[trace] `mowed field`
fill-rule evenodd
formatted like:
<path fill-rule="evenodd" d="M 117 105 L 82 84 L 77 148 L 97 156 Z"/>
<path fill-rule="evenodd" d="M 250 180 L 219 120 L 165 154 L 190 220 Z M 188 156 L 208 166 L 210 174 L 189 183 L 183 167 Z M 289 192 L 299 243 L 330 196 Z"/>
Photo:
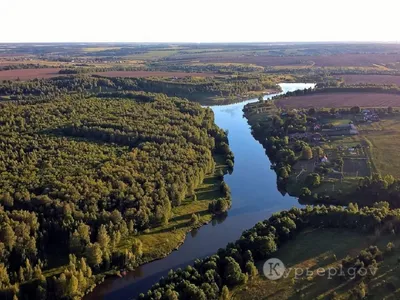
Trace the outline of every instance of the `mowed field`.
<path fill-rule="evenodd" d="M 274 300 L 289 299 L 293 300 L 302 299 L 361 299 L 351 297 L 351 289 L 360 283 L 359 279 L 343 281 L 343 277 L 337 276 L 328 277 L 329 269 L 338 268 L 341 262 L 346 256 L 355 257 L 364 249 L 375 244 L 381 251 L 385 250 L 387 243 L 391 240 L 397 247 L 399 240 L 395 236 L 382 234 L 378 236 L 364 234 L 349 230 L 337 229 L 307 229 L 299 234 L 296 238 L 284 244 L 274 256 L 282 261 L 287 269 L 292 267 L 291 271 L 287 270 L 288 277 L 283 277 L 278 280 L 268 280 L 263 274 L 262 268 L 264 261 L 258 262 L 259 275 L 252 279 L 245 285 L 234 290 L 231 298 L 236 300 L 245 299 L 249 300 L 268 299 Z M 396 247 L 393 254 L 385 256 L 384 261 L 380 263 L 376 276 L 368 284 L 368 299 L 399 299 L 400 289 L 395 292 L 388 287 L 388 282 L 398 288 L 400 286 L 399 267 L 397 260 L 400 249 Z M 324 276 L 318 276 L 317 271 L 320 267 L 327 270 Z M 297 274 L 304 272 L 303 276 L 295 277 L 295 269 L 298 269 Z M 305 274 L 308 270 L 311 274 L 308 278 Z M 337 297 L 332 298 L 335 292 Z"/>
<path fill-rule="evenodd" d="M 38 78 L 49 78 L 59 76 L 61 75 L 58 72 L 61 70 L 57 68 L 43 68 L 41 69 L 20 69 L 12 70 L 0 71 L 0 80 L 14 80 L 19 78 L 21 80 L 28 80 Z"/>
<path fill-rule="evenodd" d="M 177 72 L 173 72 L 153 71 L 109 71 L 105 72 L 99 72 L 94 74 L 99 75 L 107 77 L 133 77 L 131 78 L 138 77 L 174 77 L 181 78 L 190 76 L 197 77 L 211 77 L 216 76 L 219 74 L 207 73 L 199 73 Z"/>
<path fill-rule="evenodd" d="M 342 76 L 346 84 L 357 84 L 361 83 L 374 84 L 393 84 L 400 85 L 400 76 L 388 75 L 344 75 Z"/>
<path fill-rule="evenodd" d="M 383 175 L 392 175 L 397 178 L 400 178 L 400 161 L 398 153 L 399 153 L 400 141 L 400 115 L 397 114 L 384 119 L 379 122 L 370 124 L 366 123 L 358 125 L 360 132 L 360 136 L 370 144 L 370 154 L 372 158 L 372 163 L 378 172 Z"/>
<path fill-rule="evenodd" d="M 363 107 L 386 107 L 390 106 L 395 107 L 400 107 L 400 95 L 379 93 L 365 93 L 356 92 L 352 93 L 319 93 L 310 95 L 284 98 L 275 101 L 276 105 L 281 108 L 312 108 L 310 107 L 319 108 L 346 107 L 360 106 Z"/>

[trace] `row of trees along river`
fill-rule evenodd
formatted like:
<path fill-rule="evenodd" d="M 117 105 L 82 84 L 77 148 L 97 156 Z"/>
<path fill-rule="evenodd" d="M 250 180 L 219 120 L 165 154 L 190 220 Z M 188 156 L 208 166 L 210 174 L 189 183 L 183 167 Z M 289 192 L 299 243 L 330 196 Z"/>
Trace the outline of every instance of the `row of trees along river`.
<path fill-rule="evenodd" d="M 185 266 L 192 263 L 195 259 L 211 255 L 228 244 L 238 239 L 243 231 L 252 227 L 258 222 L 268 218 L 275 212 L 301 206 L 296 199 L 287 195 L 283 195 L 277 190 L 275 172 L 270 169 L 270 163 L 262 146 L 253 138 L 247 121 L 243 116 L 243 106 L 258 99 L 252 99 L 243 102 L 229 105 L 211 107 L 214 112 L 216 124 L 221 128 L 229 131 L 228 135 L 230 146 L 235 156 L 235 164 L 233 173 L 225 176 L 224 180 L 230 186 L 232 197 L 232 207 L 226 216 L 219 219 L 188 234 L 184 244 L 176 251 L 163 259 L 141 266 L 134 271 L 121 278 L 110 278 L 96 288 L 93 293 L 89 294 L 85 299 L 130 299 L 146 291 L 163 276 L 167 274 L 169 270 Z M 282 93 L 314 87 L 313 83 L 281 83 Z M 277 94 L 264 96 L 264 99 L 269 99 Z"/>

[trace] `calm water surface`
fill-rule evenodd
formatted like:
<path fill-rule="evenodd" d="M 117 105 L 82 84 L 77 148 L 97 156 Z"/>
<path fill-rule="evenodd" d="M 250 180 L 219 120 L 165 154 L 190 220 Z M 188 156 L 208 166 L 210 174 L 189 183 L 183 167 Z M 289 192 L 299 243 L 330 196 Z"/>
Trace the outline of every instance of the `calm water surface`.
<path fill-rule="evenodd" d="M 270 163 L 261 144 L 253 138 L 247 121 L 243 116 L 243 107 L 248 103 L 257 101 L 255 98 L 244 102 L 228 105 L 211 107 L 214 112 L 216 125 L 230 132 L 228 136 L 231 150 L 234 152 L 235 158 L 234 172 L 230 175 L 225 175 L 224 179 L 230 187 L 232 196 L 232 207 L 225 219 L 212 222 L 188 234 L 184 243 L 180 248 L 165 258 L 142 266 L 122 278 L 110 278 L 96 288 L 86 299 L 131 299 L 137 297 L 139 293 L 146 291 L 171 269 L 185 266 L 192 263 L 195 259 L 207 256 L 239 238 L 242 232 L 260 221 L 270 217 L 272 213 L 290 208 L 294 206 L 301 207 L 296 199 L 287 195 L 283 196 L 278 191 L 276 185 L 276 176 L 274 171 L 270 169 Z M 314 87 L 312 83 L 281 83 L 283 92 Z M 275 95 L 268 95 L 263 98 L 268 99 Z"/>

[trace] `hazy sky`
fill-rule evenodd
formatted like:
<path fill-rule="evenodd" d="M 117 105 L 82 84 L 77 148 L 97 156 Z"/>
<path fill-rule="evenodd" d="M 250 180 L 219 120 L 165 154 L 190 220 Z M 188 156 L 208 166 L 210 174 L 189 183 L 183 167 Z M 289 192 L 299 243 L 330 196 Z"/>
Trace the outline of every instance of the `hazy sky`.
<path fill-rule="evenodd" d="M 0 42 L 223 42 L 278 41 L 400 41 L 400 0 L 231 0 L 227 1 L 223 0 L 0 0 Z"/>

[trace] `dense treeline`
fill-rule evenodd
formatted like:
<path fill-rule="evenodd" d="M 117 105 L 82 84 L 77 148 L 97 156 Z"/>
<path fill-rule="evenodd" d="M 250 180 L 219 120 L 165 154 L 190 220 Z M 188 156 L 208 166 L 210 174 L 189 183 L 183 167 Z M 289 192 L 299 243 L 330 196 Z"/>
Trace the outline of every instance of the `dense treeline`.
<path fill-rule="evenodd" d="M 264 260 L 272 256 L 284 242 L 294 237 L 299 232 L 307 227 L 326 228 L 342 228 L 358 230 L 364 232 L 397 233 L 400 228 L 400 210 L 390 210 L 387 202 L 380 202 L 371 207 L 359 209 L 357 205 L 350 204 L 347 208 L 337 207 L 314 206 L 303 209 L 294 208 L 290 210 L 277 213 L 267 220 L 260 222 L 250 229 L 244 232 L 240 238 L 234 243 L 229 244 L 225 249 L 220 249 L 216 254 L 201 260 L 196 260 L 193 266 L 189 266 L 183 269 L 172 270 L 156 284 L 145 294 L 140 294 L 141 299 L 219 299 L 223 295 L 227 295 L 228 289 L 244 283 L 257 274 L 256 261 Z M 362 253 L 357 259 L 369 258 L 368 253 Z M 376 254 L 375 249 L 371 248 L 370 252 Z"/>
<path fill-rule="evenodd" d="M 193 196 L 195 188 L 201 183 L 206 175 L 214 172 L 214 154 L 221 154 L 232 163 L 233 156 L 229 149 L 226 133 L 215 125 L 212 111 L 178 98 L 168 98 L 164 95 L 131 92 L 129 99 L 107 98 L 82 98 L 80 94 L 65 96 L 53 101 L 19 103 L 11 102 L 1 103 L 0 133 L 0 298 L 18 296 L 22 298 L 59 299 L 70 299 L 82 296 L 95 282 L 94 273 L 107 270 L 111 267 L 133 267 L 141 264 L 142 246 L 139 240 L 134 241 L 131 248 L 120 247 L 120 242 L 125 238 L 148 228 L 168 223 L 172 207 L 180 205 L 185 198 Z M 221 191 L 225 198 L 217 200 L 209 209 L 217 214 L 230 207 L 230 190 L 223 181 Z M 107 79 L 80 82 L 76 77 L 60 85 L 60 91 L 79 89 L 82 85 L 98 83 Z M 69 261 L 68 267 L 55 277 L 44 278 L 42 271 L 60 265 L 60 261 Z M 36 87 L 47 87 L 46 81 L 35 81 Z"/>
<path fill-rule="evenodd" d="M 354 75 L 400 75 L 400 71 L 395 69 L 372 68 L 366 67 L 317 67 L 309 65 L 309 66 L 302 68 L 291 68 L 286 66 L 282 67 L 265 67 L 265 72 L 271 74 L 288 74 L 301 75 L 324 76 L 334 76 L 351 74 Z"/>
<path fill-rule="evenodd" d="M 62 67 L 61 65 L 57 66 L 52 65 L 36 64 L 30 63 L 26 64 L 22 64 L 22 63 L 20 64 L 1 65 L 0 66 L 0 71 L 12 70 L 23 69 L 34 69 L 53 68 L 57 68 Z"/>
<path fill-rule="evenodd" d="M 148 64 L 148 70 L 161 71 L 168 71 L 191 72 L 204 72 L 224 74 L 244 73 L 249 72 L 258 72 L 263 71 L 264 68 L 260 66 L 243 64 L 183 64 L 179 64 L 158 62 Z"/>
<path fill-rule="evenodd" d="M 122 65 L 102 67 L 91 67 L 90 65 L 83 67 L 79 67 L 65 68 L 59 71 L 60 74 L 80 74 L 101 72 L 114 71 L 137 71 L 141 70 L 152 71 L 183 72 L 192 73 L 208 73 L 229 74 L 253 72 L 259 72 L 263 70 L 263 67 L 253 65 L 237 64 L 226 64 L 222 65 L 214 64 L 201 64 L 197 65 L 187 64 L 188 65 L 182 64 L 177 65 L 175 64 L 170 64 L 162 62 L 153 62 L 145 65 L 131 66 Z"/>
<path fill-rule="evenodd" d="M 7 96 L 14 100 L 32 99 L 32 97 L 39 98 L 48 98 L 52 99 L 53 97 L 62 95 L 73 92 L 78 93 L 84 93 L 82 92 L 90 93 L 96 91 L 101 91 L 102 88 L 107 89 L 107 88 L 114 89 L 116 88 L 113 82 L 106 78 L 102 78 L 87 76 L 62 76 L 49 79 L 37 79 L 29 81 L 17 81 L 5 80 L 0 85 L 0 96 Z"/>
<path fill-rule="evenodd" d="M 275 100 L 288 97 L 297 96 L 308 95 L 314 93 L 316 93 L 316 90 L 310 87 L 311 88 L 301 90 L 289 91 L 284 94 L 278 95 L 273 97 L 272 100 Z"/>
<path fill-rule="evenodd" d="M 96 67 L 93 67 L 89 65 L 86 67 L 79 67 L 60 69 L 59 74 L 69 75 L 78 74 L 84 74 L 101 72 L 116 71 L 131 71 L 148 70 L 148 68 L 144 66 L 126 66 L 124 65 L 118 66 Z"/>
<path fill-rule="evenodd" d="M 189 77 L 177 79 L 147 78 L 109 78 L 96 75 L 80 75 L 78 76 L 62 76 L 49 79 L 37 79 L 25 82 L 7 80 L 0 83 L 0 96 L 5 96 L 9 97 L 13 100 L 21 100 L 34 98 L 47 98 L 64 94 L 70 92 L 91 94 L 96 95 L 96 93 L 130 91 L 142 91 L 154 93 L 160 93 L 189 99 L 195 101 L 200 101 L 207 97 L 215 97 L 217 96 L 230 97 L 240 96 L 251 91 L 263 91 L 266 89 L 276 89 L 280 88 L 268 77 L 258 76 L 235 76 L 198 79 Z"/>
<path fill-rule="evenodd" d="M 299 141 L 293 145 L 289 143 L 289 139 L 288 134 L 295 133 L 302 133 L 306 132 L 307 120 L 306 114 L 290 112 L 283 115 L 276 114 L 269 118 L 263 119 L 251 124 L 252 132 L 253 136 L 263 145 L 275 171 L 277 174 L 277 183 L 280 188 L 284 187 L 292 171 L 292 167 L 297 161 L 303 157 L 305 151 L 308 150 L 312 154 L 310 146 L 305 141 Z M 299 95 L 311 92 L 311 89 L 307 89 L 303 91 L 292 92 L 293 95 Z M 244 110 L 245 114 L 250 114 L 251 110 L 250 106 L 245 106 Z M 266 104 L 272 108 L 273 104 Z"/>
<path fill-rule="evenodd" d="M 326 80 L 316 84 L 316 88 L 310 88 L 302 90 L 290 91 L 284 94 L 278 95 L 271 99 L 276 100 L 289 97 L 301 96 L 306 95 L 324 93 L 332 93 L 351 92 L 358 93 L 362 92 L 379 93 L 387 93 L 400 94 L 400 87 L 393 85 L 364 84 L 350 85 L 345 85 L 335 80 Z"/>
<path fill-rule="evenodd" d="M 380 84 L 364 84 L 348 85 L 332 86 L 330 81 L 326 83 L 321 83 L 317 84 L 317 89 L 313 93 L 323 93 L 346 92 L 353 92 L 357 93 L 362 92 L 383 93 L 387 93 L 400 94 L 400 88 L 396 85 L 392 84 L 388 85 Z"/>
<path fill-rule="evenodd" d="M 322 194 L 316 194 L 312 195 L 308 193 L 300 195 L 300 198 L 306 202 L 321 203 L 326 203 L 342 205 L 347 205 L 352 198 L 357 200 L 351 200 L 361 206 L 370 206 L 379 201 L 385 200 L 389 203 L 390 207 L 396 208 L 400 208 L 400 181 L 391 175 L 387 175 L 383 176 L 378 174 L 372 174 L 372 176 L 360 179 L 360 180 L 355 191 L 345 197 L 337 197 L 333 198 Z"/>
<path fill-rule="evenodd" d="M 390 67 L 388 68 L 371 68 L 365 67 L 367 68 L 359 67 L 360 68 L 354 67 L 335 67 L 327 72 L 331 75 L 334 75 L 358 74 L 363 75 L 400 75 L 400 71 L 395 69 L 395 68 L 391 69 Z"/>
<path fill-rule="evenodd" d="M 119 78 L 111 79 L 115 85 L 125 90 L 136 89 L 150 92 L 163 93 L 171 96 L 175 96 L 187 98 L 191 100 L 197 100 L 200 98 L 218 96 L 230 97 L 242 95 L 250 91 L 263 91 L 266 89 L 277 89 L 276 84 L 267 77 L 257 76 L 235 76 L 226 78 L 222 77 L 214 78 L 205 78 L 201 80 L 194 78 L 186 78 L 169 80 L 145 78 Z"/>

